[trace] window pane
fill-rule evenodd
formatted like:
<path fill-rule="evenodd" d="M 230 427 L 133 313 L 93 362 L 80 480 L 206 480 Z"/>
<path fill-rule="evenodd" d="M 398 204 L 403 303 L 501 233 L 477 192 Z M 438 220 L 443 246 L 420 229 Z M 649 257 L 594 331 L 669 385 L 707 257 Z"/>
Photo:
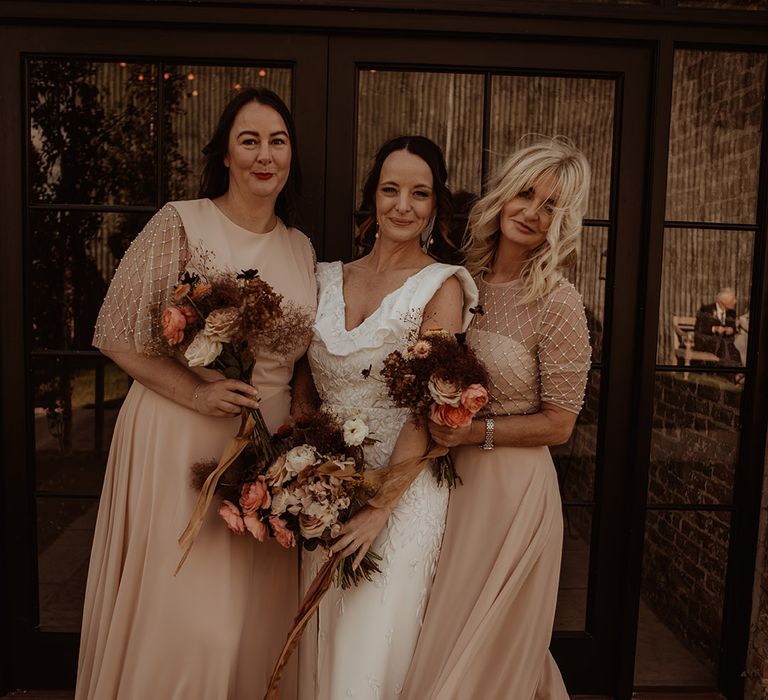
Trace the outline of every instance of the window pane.
<path fill-rule="evenodd" d="M 493 76 L 491 96 L 490 167 L 492 172 L 506 157 L 519 147 L 524 136 L 526 144 L 536 135 L 551 136 L 558 135 L 567 137 L 585 153 L 592 167 L 593 175 L 587 217 L 605 219 L 609 217 L 614 101 L 614 82 L 610 80 L 532 76 Z"/>
<path fill-rule="evenodd" d="M 755 223 L 760 155 L 761 125 L 765 86 L 766 54 L 688 50 L 678 50 L 675 54 L 669 153 L 666 216 L 667 220 L 727 223 Z"/>
<path fill-rule="evenodd" d="M 156 67 L 144 64 L 55 60 L 33 60 L 29 62 L 30 172 L 31 200 L 56 203 L 135 204 L 154 204 L 157 196 L 156 167 Z"/>
<path fill-rule="evenodd" d="M 443 149 L 449 174 L 448 184 L 452 192 L 466 191 L 476 194 L 481 190 L 483 101 L 483 76 L 476 74 L 385 71 L 371 69 L 359 71 L 355 195 L 358 205 L 363 183 L 377 150 L 388 139 L 402 135 L 415 134 L 427 136 Z"/>
<path fill-rule="evenodd" d="M 550 450 L 557 470 L 562 498 L 565 502 L 590 503 L 593 499 L 596 464 L 601 371 L 593 368 L 590 372 L 586 388 L 584 405 L 580 414 L 570 440 L 563 445 L 552 446 Z"/>
<path fill-rule="evenodd" d="M 564 524 L 564 538 L 556 613 L 554 623 L 554 631 L 581 631 L 585 629 L 589 572 L 590 545 L 592 522 L 592 507 L 566 507 L 563 514 Z"/>
<path fill-rule="evenodd" d="M 164 145 L 164 155 L 168 176 L 169 200 L 197 198 L 203 161 L 202 150 L 211 137 L 223 107 L 239 90 L 251 87 L 266 87 L 278 94 L 290 108 L 291 102 L 292 69 L 263 66 L 164 65 L 163 69 L 164 93 L 164 111 L 168 128 Z"/>
<path fill-rule="evenodd" d="M 747 336 L 749 325 L 749 307 L 754 236 L 752 232 L 684 229 L 666 229 L 664 240 L 657 360 L 658 364 L 742 366 L 746 359 Z M 724 311 L 715 306 L 718 292 L 730 288 L 736 295 L 735 308 L 725 310 L 724 320 L 719 320 Z M 734 302 L 726 300 L 725 304 L 730 306 Z M 717 329 L 731 327 L 727 332 Z"/>
<path fill-rule="evenodd" d="M 98 501 L 94 499 L 71 499 L 37 498 L 37 507 L 39 622 L 42 631 L 80 632 L 82 613 L 90 552 L 98 507 Z"/>
<path fill-rule="evenodd" d="M 649 501 L 653 503 L 674 504 L 726 504 L 731 502 L 735 470 L 738 462 L 740 411 L 743 389 L 743 374 L 657 372 L 655 382 L 654 415 L 649 472 Z"/>
<path fill-rule="evenodd" d="M 647 512 L 642 584 L 634 684 L 656 686 L 714 686 L 717 674 L 730 524 L 730 514 L 719 511 L 651 511 Z"/>
<path fill-rule="evenodd" d="M 125 214 L 35 210 L 31 214 L 31 225 L 29 291 L 32 331 L 32 345 L 34 349 L 75 350 L 89 350 L 99 309 L 118 262 L 132 240 L 150 217 L 151 213 Z"/>
<path fill-rule="evenodd" d="M 580 238 L 577 263 L 566 271 L 567 278 L 575 285 L 582 297 L 584 303 L 593 351 L 592 362 L 600 362 L 602 358 L 602 349 L 604 329 L 605 289 L 605 277 L 608 248 L 608 229 L 603 227 L 585 227 Z"/>
<path fill-rule="evenodd" d="M 119 409 L 130 385 L 129 377 L 113 363 L 100 356 L 87 355 L 76 357 L 37 356 L 32 359 L 35 439 L 35 454 L 34 459 L 37 491 L 62 492 L 99 495 L 112 433 Z"/>

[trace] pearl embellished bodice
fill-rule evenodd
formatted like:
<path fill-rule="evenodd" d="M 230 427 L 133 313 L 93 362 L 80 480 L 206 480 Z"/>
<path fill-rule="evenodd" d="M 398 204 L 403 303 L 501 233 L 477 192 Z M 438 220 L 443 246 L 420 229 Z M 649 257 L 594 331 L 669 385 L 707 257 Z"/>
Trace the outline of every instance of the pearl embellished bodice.
<path fill-rule="evenodd" d="M 519 280 L 498 284 L 489 283 L 481 278 L 477 283 L 484 314 L 478 314 L 469 329 L 467 339 L 489 371 L 490 379 L 488 413 L 495 415 L 530 414 L 539 410 L 542 402 L 554 404 L 576 413 L 581 409 L 590 362 L 591 352 L 584 308 L 580 295 L 571 283 L 562 278 L 548 295 L 529 303 L 521 304 L 522 286 Z"/>

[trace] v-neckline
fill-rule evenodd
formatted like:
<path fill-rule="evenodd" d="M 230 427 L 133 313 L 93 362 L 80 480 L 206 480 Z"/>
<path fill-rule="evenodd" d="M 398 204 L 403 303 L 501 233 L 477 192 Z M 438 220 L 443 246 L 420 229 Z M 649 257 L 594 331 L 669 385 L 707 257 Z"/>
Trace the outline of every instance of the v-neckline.
<path fill-rule="evenodd" d="M 342 311 L 341 316 L 341 326 L 343 331 L 348 334 L 351 334 L 363 327 L 368 321 L 379 313 L 387 299 L 399 292 L 414 278 L 421 274 L 425 270 L 440 263 L 436 261 L 425 266 L 406 278 L 401 285 L 384 296 L 377 307 L 357 325 L 350 329 L 347 328 L 346 317 L 346 301 L 344 291 L 344 277 L 343 262 L 339 261 L 338 273 L 339 277 L 338 286 L 341 302 Z"/>

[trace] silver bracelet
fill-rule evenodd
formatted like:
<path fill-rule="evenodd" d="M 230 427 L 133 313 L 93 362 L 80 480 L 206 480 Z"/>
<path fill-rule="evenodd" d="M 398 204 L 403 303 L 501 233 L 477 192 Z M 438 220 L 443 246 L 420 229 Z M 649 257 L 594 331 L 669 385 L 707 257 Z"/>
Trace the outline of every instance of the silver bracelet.
<path fill-rule="evenodd" d="M 492 417 L 485 417 L 485 442 L 481 445 L 481 449 L 486 450 L 490 450 L 494 449 L 494 421 Z"/>

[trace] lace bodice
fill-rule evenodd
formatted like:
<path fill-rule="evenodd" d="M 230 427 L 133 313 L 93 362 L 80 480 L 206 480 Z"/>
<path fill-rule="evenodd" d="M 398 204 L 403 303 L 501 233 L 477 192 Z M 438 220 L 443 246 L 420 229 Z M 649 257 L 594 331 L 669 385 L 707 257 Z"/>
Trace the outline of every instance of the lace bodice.
<path fill-rule="evenodd" d="M 317 264 L 318 308 L 313 339 L 308 352 L 313 377 L 324 406 L 345 418 L 355 414 L 363 414 L 377 443 L 366 448 L 367 464 L 373 468 L 385 466 L 401 428 L 407 417 L 407 410 L 395 407 L 387 396 L 386 387 L 379 373 L 385 357 L 392 351 L 405 348 L 409 334 L 418 331 L 421 324 L 424 308 L 446 279 L 456 274 L 464 289 L 464 327 L 472 317 L 468 310 L 477 300 L 476 286 L 464 268 L 438 263 L 427 266 L 406 280 L 402 286 L 385 297 L 378 309 L 353 330 L 346 330 L 342 262 Z M 371 367 L 370 377 L 365 378 L 361 372 Z"/>
<path fill-rule="evenodd" d="M 591 355 L 586 319 L 581 298 L 574 286 L 563 278 L 547 296 L 524 305 L 518 301 L 522 293 L 521 283 L 517 281 L 499 284 L 491 284 L 481 279 L 478 284 L 483 314 L 476 317 L 468 332 L 468 341 L 488 368 L 491 382 L 488 412 L 495 415 L 526 414 L 538 411 L 542 402 L 554 404 L 576 413 L 581 409 Z"/>

